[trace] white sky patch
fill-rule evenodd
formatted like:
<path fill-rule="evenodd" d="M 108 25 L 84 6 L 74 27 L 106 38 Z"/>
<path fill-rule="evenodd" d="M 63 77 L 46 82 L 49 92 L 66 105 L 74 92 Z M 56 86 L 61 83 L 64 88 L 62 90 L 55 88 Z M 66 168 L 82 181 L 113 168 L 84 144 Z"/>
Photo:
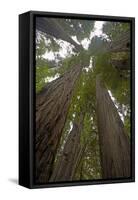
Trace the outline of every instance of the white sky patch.
<path fill-rule="evenodd" d="M 47 39 L 45 36 L 45 44 L 48 45 L 51 43 L 50 39 Z"/>
<path fill-rule="evenodd" d="M 65 58 L 69 53 L 71 54 L 75 53 L 73 51 L 73 45 L 72 45 L 69 43 L 65 41 L 58 39 L 60 40 L 56 40 L 57 42 L 61 47 L 60 52 L 59 53 L 61 57 Z"/>
<path fill-rule="evenodd" d="M 43 56 L 44 58 L 50 60 L 54 60 L 55 59 L 55 55 L 51 50 L 50 52 L 46 52 Z"/>
<path fill-rule="evenodd" d="M 51 51 L 49 52 L 47 52 L 42 56 L 46 59 L 51 60 L 55 60 L 56 58 L 56 54 L 58 53 L 58 55 L 62 58 L 64 58 L 70 55 L 70 56 L 74 54 L 77 54 L 73 52 L 73 50 L 74 46 L 67 42 L 60 39 L 58 39 L 54 38 L 54 39 L 61 47 L 57 53 L 56 51 L 55 53 Z M 104 34 L 102 30 L 103 26 L 103 24 L 106 22 L 102 21 L 96 21 L 94 25 L 94 30 L 92 30 L 90 34 L 90 38 L 84 38 L 81 42 L 81 43 L 83 47 L 83 48 L 87 50 L 89 46 L 90 42 L 91 44 L 91 39 L 95 36 L 100 36 L 106 38 L 107 38 L 107 35 Z M 76 36 L 72 36 L 71 38 L 78 44 L 80 44 L 80 42 L 78 41 Z M 46 41 L 47 46 L 50 42 L 50 41 L 48 38 Z M 81 24 L 80 25 L 81 27 Z"/>
<path fill-rule="evenodd" d="M 71 36 L 72 39 L 78 44 L 80 44 L 79 41 L 78 41 L 76 36 Z"/>
<path fill-rule="evenodd" d="M 94 25 L 94 30 L 95 31 L 91 32 L 90 38 L 92 38 L 94 36 L 101 36 L 103 34 L 102 27 L 103 29 L 103 24 L 106 22 L 103 21 L 96 21 Z"/>
<path fill-rule="evenodd" d="M 77 96 L 78 101 L 80 98 L 80 96 Z"/>
<path fill-rule="evenodd" d="M 90 59 L 89 69 L 92 69 L 93 67 L 93 61 L 94 57 L 92 55 Z"/>
<path fill-rule="evenodd" d="M 118 112 L 120 117 L 123 122 L 124 122 L 124 115 L 123 117 L 122 113 Z"/>
<path fill-rule="evenodd" d="M 74 119 L 76 115 L 75 114 L 74 112 L 72 116 L 73 116 L 73 117 Z"/>
<path fill-rule="evenodd" d="M 80 22 L 79 25 L 80 29 L 82 26 L 82 24 Z"/>
<path fill-rule="evenodd" d="M 127 115 L 128 111 L 127 105 L 126 107 L 123 103 L 122 105 L 122 109 L 125 117 Z"/>
<path fill-rule="evenodd" d="M 86 38 L 82 40 L 81 43 L 83 47 L 83 48 L 87 50 L 89 46 L 90 42 L 90 39 Z"/>
<path fill-rule="evenodd" d="M 89 68 L 88 67 L 84 67 L 83 70 L 87 72 L 89 71 Z"/>
<path fill-rule="evenodd" d="M 108 40 L 108 36 L 104 33 L 103 32 L 103 25 L 107 22 L 103 21 L 96 21 L 94 27 L 94 31 L 91 32 L 90 36 L 90 40 L 94 37 L 96 36 L 101 37 L 102 37 Z"/>
<path fill-rule="evenodd" d="M 60 77 L 60 74 L 58 72 L 57 75 L 56 73 L 54 77 L 46 77 L 45 80 L 46 84 L 48 82 L 51 82 L 56 79 Z"/>
<path fill-rule="evenodd" d="M 71 120 L 70 123 L 70 128 L 69 132 L 71 132 L 73 127 L 73 124 Z"/>
<path fill-rule="evenodd" d="M 112 94 L 110 90 L 108 90 L 108 92 L 113 102 L 115 103 L 115 99 Z M 118 108 L 117 104 L 116 107 Z"/>
<path fill-rule="evenodd" d="M 100 37 L 100 36 L 104 38 L 107 38 L 107 35 L 103 33 L 103 29 L 102 31 L 103 27 L 103 24 L 106 22 L 104 21 L 96 21 L 94 25 L 94 30 L 92 30 L 90 34 L 90 38 L 88 38 L 90 39 L 86 38 L 81 41 L 81 43 L 83 47 L 83 48 L 87 50 L 89 46 L 89 45 L 91 42 L 92 38 L 96 36 Z"/>
<path fill-rule="evenodd" d="M 93 121 L 93 117 L 91 115 L 90 119 L 92 123 Z"/>
<path fill-rule="evenodd" d="M 91 56 L 89 66 L 88 67 L 84 67 L 83 70 L 86 70 L 84 71 L 89 72 L 90 68 L 93 72 L 93 56 Z"/>
<path fill-rule="evenodd" d="M 56 58 L 57 53 L 60 57 L 64 58 L 70 55 L 76 54 L 73 52 L 73 45 L 72 45 L 69 43 L 65 41 L 58 39 L 59 40 L 55 39 L 56 41 L 60 46 L 61 47 L 58 52 L 49 51 L 51 52 L 46 51 L 46 52 L 43 56 L 44 58 L 50 60 L 55 60 Z"/>
<path fill-rule="evenodd" d="M 119 115 L 122 121 L 124 122 L 124 117 L 122 113 L 118 111 L 118 106 L 115 99 L 112 94 L 110 90 L 108 90 L 108 92 L 111 98 L 114 103 L 114 104 L 117 109 Z"/>
<path fill-rule="evenodd" d="M 63 141 L 63 143 L 61 147 L 61 153 L 64 149 L 64 147 L 67 141 L 69 135 L 73 128 L 73 122 L 71 120 L 69 123 L 69 130 L 68 130 L 66 135 Z"/>

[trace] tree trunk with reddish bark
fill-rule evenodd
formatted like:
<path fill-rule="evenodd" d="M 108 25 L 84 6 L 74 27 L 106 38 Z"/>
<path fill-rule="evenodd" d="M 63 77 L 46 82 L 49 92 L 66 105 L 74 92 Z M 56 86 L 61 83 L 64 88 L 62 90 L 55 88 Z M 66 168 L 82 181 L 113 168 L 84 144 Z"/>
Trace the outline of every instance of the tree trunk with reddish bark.
<path fill-rule="evenodd" d="M 81 68 L 80 66 L 76 66 L 67 72 L 59 78 L 50 83 L 48 83 L 44 89 L 36 96 L 36 139 L 35 143 L 36 159 L 36 182 L 41 183 L 43 183 L 48 182 L 52 172 L 53 168 L 53 164 L 57 150 L 58 145 L 60 141 L 61 136 L 66 120 L 71 98 L 73 93 L 73 90 L 81 72 Z"/>
<path fill-rule="evenodd" d="M 83 124 L 84 116 L 81 114 L 79 119 L 73 123 L 73 127 L 70 133 L 66 142 L 62 153 L 59 159 L 56 164 L 55 169 L 54 167 L 53 173 L 50 179 L 51 182 L 64 181 L 72 181 L 76 171 L 76 169 L 80 160 L 83 148 L 82 147 L 80 143 L 80 138 L 83 127 Z"/>
<path fill-rule="evenodd" d="M 96 84 L 96 90 L 97 108 L 98 128 L 101 157 L 102 172 L 103 178 L 107 179 L 110 178 L 125 178 L 130 177 L 131 173 L 130 158 L 130 144 L 129 139 L 126 134 L 124 129 L 124 125 L 112 100 L 107 90 L 102 82 L 101 82 L 99 77 L 97 77 Z"/>

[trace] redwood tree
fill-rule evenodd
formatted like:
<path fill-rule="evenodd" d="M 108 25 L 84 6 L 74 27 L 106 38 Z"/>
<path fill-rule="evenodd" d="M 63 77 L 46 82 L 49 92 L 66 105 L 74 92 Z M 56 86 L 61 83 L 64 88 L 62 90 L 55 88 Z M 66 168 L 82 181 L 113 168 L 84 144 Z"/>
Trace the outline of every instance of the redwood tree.
<path fill-rule="evenodd" d="M 51 182 L 58 181 L 71 181 L 73 178 L 77 167 L 83 151 L 83 147 L 81 145 L 80 140 L 81 134 L 83 127 L 83 125 L 84 115 L 82 114 L 81 113 L 78 119 L 74 121 L 72 130 L 71 131 L 64 146 L 63 152 L 62 153 L 56 164 L 55 169 L 54 167 L 53 173 L 50 179 Z"/>
<path fill-rule="evenodd" d="M 46 182 L 48 181 L 53 169 L 53 164 L 57 149 L 66 120 L 70 102 L 76 82 L 80 75 L 81 71 L 81 67 L 78 63 L 78 66 L 74 66 L 74 67 L 59 78 L 54 81 L 51 83 L 47 84 L 45 88 L 36 96 L 36 146 L 35 144 L 36 150 L 36 180 L 39 182 Z"/>
<path fill-rule="evenodd" d="M 113 178 L 130 177 L 130 145 L 129 140 L 125 132 L 123 123 L 113 102 L 107 90 L 102 82 L 101 82 L 99 77 L 97 77 L 96 84 L 96 88 L 97 110 L 98 126 L 99 138 L 100 148 L 101 154 L 101 158 L 102 172 L 103 178 Z"/>

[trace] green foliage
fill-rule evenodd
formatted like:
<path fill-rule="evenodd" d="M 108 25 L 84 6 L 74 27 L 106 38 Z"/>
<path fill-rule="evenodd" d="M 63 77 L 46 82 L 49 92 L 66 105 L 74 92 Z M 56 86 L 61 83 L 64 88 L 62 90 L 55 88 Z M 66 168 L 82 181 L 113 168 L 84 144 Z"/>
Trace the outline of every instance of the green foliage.
<path fill-rule="evenodd" d="M 106 22 L 103 27 L 103 32 L 108 35 L 108 36 L 111 41 L 117 39 L 121 34 L 125 32 L 130 31 L 130 24 L 125 22 L 124 23 L 118 22 Z"/>
<path fill-rule="evenodd" d="M 61 67 L 57 70 L 59 74 L 60 72 L 61 76 L 63 74 L 77 64 L 78 64 L 79 61 L 78 56 L 72 55 L 74 56 L 68 57 L 62 60 L 60 64 L 61 64 Z"/>
<path fill-rule="evenodd" d="M 49 51 L 58 52 L 60 48 L 60 45 L 57 43 L 55 38 L 49 37 L 48 37 L 50 41 L 46 46 L 48 53 Z"/>
<path fill-rule="evenodd" d="M 45 78 L 48 74 L 48 67 L 46 66 L 44 67 L 36 67 L 36 92 L 38 92 L 44 87 L 45 83 Z"/>
<path fill-rule="evenodd" d="M 129 58 L 130 57 L 130 53 L 128 52 L 117 52 L 115 53 L 111 53 L 111 58 L 117 60 L 124 60 Z"/>
<path fill-rule="evenodd" d="M 36 58 L 42 57 L 46 52 L 50 52 L 50 51 L 54 52 L 58 52 L 60 48 L 60 46 L 57 42 L 56 39 L 50 36 L 45 37 L 44 35 L 40 34 L 39 35 L 39 36 L 37 40 L 36 41 Z"/>
<path fill-rule="evenodd" d="M 41 35 L 39 41 L 36 42 L 36 61 L 37 59 L 38 58 L 45 54 L 46 50 L 45 38 L 42 36 Z"/>
<path fill-rule="evenodd" d="M 109 90 L 111 90 L 111 91 L 113 95 L 119 103 L 127 105 L 131 104 L 130 103 L 130 98 L 129 100 L 130 94 L 130 79 L 125 77 L 124 78 L 122 74 L 119 73 L 121 72 L 117 70 L 117 69 L 112 66 L 110 62 L 111 56 L 110 54 L 103 54 L 105 55 L 100 55 L 95 58 L 95 66 L 94 71 L 95 75 L 99 74 L 103 77 L 102 78 L 106 84 Z M 125 75 L 125 72 L 124 73 Z"/>
<path fill-rule="evenodd" d="M 130 136 L 131 130 L 131 125 L 129 124 L 131 124 L 130 120 L 130 116 L 127 116 L 125 119 L 124 124 L 126 132 L 130 139 L 131 138 L 131 134 Z"/>
<path fill-rule="evenodd" d="M 57 71 L 56 69 L 51 69 L 55 67 L 55 63 L 54 61 L 50 61 L 44 58 L 44 54 L 49 51 L 53 51 L 54 52 L 59 50 L 59 46 L 56 42 L 54 38 L 51 38 L 50 36 L 46 39 L 49 40 L 50 38 L 50 42 L 47 44 L 46 45 L 46 40 L 44 36 L 42 35 L 40 35 L 40 36 L 36 43 L 36 93 L 37 93 L 42 90 L 42 89 L 46 84 L 48 82 L 47 79 L 50 78 L 54 77 L 56 75 Z"/>
<path fill-rule="evenodd" d="M 99 55 L 95 57 L 95 64 L 94 71 L 94 75 L 100 74 L 101 77 L 104 82 L 109 90 L 110 90 L 112 94 L 115 99 L 114 101 L 118 106 L 118 112 L 121 112 L 124 117 L 124 112 L 122 109 L 120 111 L 119 107 L 123 108 L 122 107 L 124 104 L 128 110 L 124 119 L 124 125 L 126 129 L 127 134 L 130 136 L 130 95 L 130 80 L 129 76 L 125 76 L 129 74 L 129 72 L 125 71 L 123 73 L 118 70 L 111 65 L 110 60 L 113 55 L 109 53 L 107 54 Z M 115 54 L 114 56 L 120 57 L 125 56 L 128 54 L 124 54 L 120 55 L 119 52 L 116 56 Z"/>

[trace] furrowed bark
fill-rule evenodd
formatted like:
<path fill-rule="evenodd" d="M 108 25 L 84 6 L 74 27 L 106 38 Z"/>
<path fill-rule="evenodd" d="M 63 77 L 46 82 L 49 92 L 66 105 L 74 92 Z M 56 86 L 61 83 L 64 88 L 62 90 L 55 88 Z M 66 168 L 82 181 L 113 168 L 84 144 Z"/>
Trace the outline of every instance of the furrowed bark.
<path fill-rule="evenodd" d="M 97 108 L 98 128 L 101 157 L 101 161 L 103 178 L 107 179 L 108 178 L 121 178 L 130 177 L 130 145 L 129 140 L 124 130 L 124 126 L 122 121 L 112 100 L 111 99 L 107 90 L 101 81 L 99 77 L 97 77 L 96 84 L 96 90 Z"/>
<path fill-rule="evenodd" d="M 48 84 L 47 85 L 36 97 L 36 146 L 35 144 L 36 152 L 36 181 L 40 183 L 47 182 L 48 182 L 49 179 L 51 175 L 53 168 L 53 164 L 57 150 L 57 149 L 66 120 L 71 98 L 73 93 L 73 90 L 81 72 L 81 68 L 80 66 L 76 66 L 67 72 L 59 78 L 52 82 Z"/>
<path fill-rule="evenodd" d="M 74 175 L 79 161 L 82 153 L 82 148 L 80 143 L 80 139 L 81 133 L 83 126 L 83 121 L 84 117 L 85 116 L 81 115 L 79 121 L 75 121 L 73 124 L 73 126 L 72 130 L 69 135 L 64 147 L 64 149 L 55 167 L 52 175 L 50 179 L 51 182 L 64 181 L 69 181 L 73 180 Z"/>

